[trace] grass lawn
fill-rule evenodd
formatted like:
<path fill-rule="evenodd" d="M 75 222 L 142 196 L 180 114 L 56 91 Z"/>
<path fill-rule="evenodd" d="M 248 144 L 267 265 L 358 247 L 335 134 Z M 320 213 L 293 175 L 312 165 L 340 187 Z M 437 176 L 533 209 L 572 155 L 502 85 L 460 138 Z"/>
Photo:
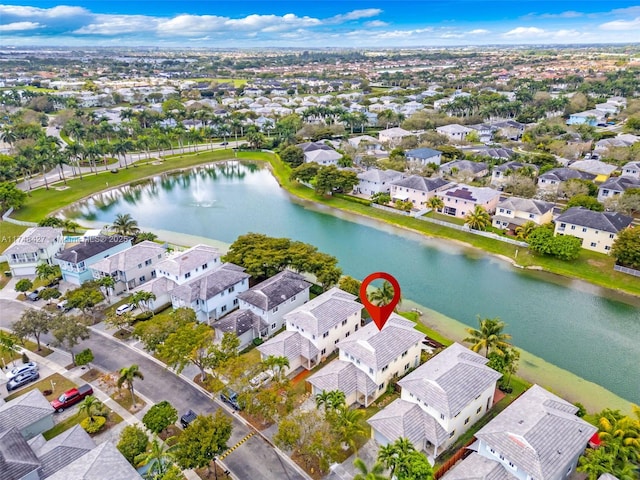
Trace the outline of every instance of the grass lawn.
<path fill-rule="evenodd" d="M 18 345 L 31 352 L 37 353 L 39 355 L 45 357 L 52 353 L 52 350 L 46 347 L 41 345 L 41 350 L 37 352 L 37 343 L 27 340 L 25 340 L 23 344 L 18 344 Z M 22 363 L 22 353 L 18 352 L 14 352 L 10 354 L 6 352 L 2 352 L 0 355 L 0 367 L 7 365 L 14 361 L 18 360 L 18 363 Z M 30 355 L 26 352 L 28 357 Z"/>
<path fill-rule="evenodd" d="M 132 413 L 138 412 L 144 408 L 147 404 L 137 395 L 135 395 L 136 400 L 135 409 L 133 405 L 131 395 L 128 390 L 122 390 L 121 392 L 117 392 L 112 395 L 111 398 L 128 411 Z"/>
<path fill-rule="evenodd" d="M 438 332 L 428 327 L 420 322 L 420 316 L 417 312 L 411 311 L 409 312 L 399 312 L 400 315 L 416 323 L 415 328 L 419 331 L 430 337 L 432 339 L 446 346 L 452 345 L 453 341 L 445 337 Z"/>
<path fill-rule="evenodd" d="M 54 382 L 53 393 L 45 397 L 49 400 L 52 400 L 68 390 L 78 386 L 70 380 L 57 373 L 54 373 L 46 378 L 32 384 L 5 397 L 5 400 L 8 401 L 18 397 L 30 391 L 37 389 L 43 392 L 52 389 L 52 382 Z"/>
<path fill-rule="evenodd" d="M 0 221 L 0 252 L 3 251 L 11 245 L 15 239 L 17 239 L 28 227 L 7 222 L 8 221 Z M 8 264 L 6 264 L 6 268 L 3 268 L 3 271 L 8 270 Z"/>
<path fill-rule="evenodd" d="M 80 423 L 86 416 L 86 412 L 79 412 L 58 423 L 51 429 L 43 433 L 43 436 L 47 441 L 54 437 Z M 117 413 L 110 411 L 107 417 L 107 421 L 102 429 L 94 435 L 101 433 L 119 423 L 123 420 Z"/>

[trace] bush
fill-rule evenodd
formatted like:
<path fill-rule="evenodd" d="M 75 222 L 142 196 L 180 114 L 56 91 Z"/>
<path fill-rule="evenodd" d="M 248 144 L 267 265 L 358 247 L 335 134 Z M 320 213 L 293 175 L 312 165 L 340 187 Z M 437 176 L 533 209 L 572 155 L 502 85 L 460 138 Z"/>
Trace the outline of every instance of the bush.
<path fill-rule="evenodd" d="M 252 343 L 256 346 L 258 346 L 265 342 L 260 338 L 254 338 L 252 341 Z"/>
<path fill-rule="evenodd" d="M 140 313 L 135 316 L 135 321 L 143 321 L 148 320 L 152 318 L 154 314 L 150 311 L 146 311 Z"/>
<path fill-rule="evenodd" d="M 132 464 L 137 456 L 146 451 L 147 445 L 149 441 L 148 437 L 144 430 L 140 427 L 135 425 L 129 425 L 124 428 L 121 433 L 117 448 L 124 457 Z"/>
<path fill-rule="evenodd" d="M 92 349 L 86 349 L 78 353 L 75 357 L 75 362 L 77 366 L 79 366 L 86 365 L 94 360 L 94 356 L 91 350 Z"/>
<path fill-rule="evenodd" d="M 152 406 L 143 417 L 142 422 L 151 432 L 157 434 L 163 431 L 170 425 L 176 422 L 178 418 L 177 410 L 167 401 L 162 401 L 157 404 Z"/>
<path fill-rule="evenodd" d="M 321 285 L 313 284 L 310 288 L 310 293 L 314 294 L 315 295 L 321 295 L 324 291 Z"/>
<path fill-rule="evenodd" d="M 88 433 L 93 434 L 91 433 L 96 433 L 102 429 L 106 423 L 106 418 L 102 416 L 94 416 L 92 417 L 88 417 L 82 420 L 80 424 L 84 430 Z"/>
<path fill-rule="evenodd" d="M 30 280 L 25 278 L 26 279 L 21 279 L 16 282 L 15 286 L 15 290 L 18 292 L 25 292 L 31 289 L 33 285 L 33 284 Z"/>
<path fill-rule="evenodd" d="M 361 204 L 366 206 L 370 206 L 372 202 L 369 200 L 354 196 L 346 194 L 335 193 L 331 196 L 338 198 L 355 203 Z"/>

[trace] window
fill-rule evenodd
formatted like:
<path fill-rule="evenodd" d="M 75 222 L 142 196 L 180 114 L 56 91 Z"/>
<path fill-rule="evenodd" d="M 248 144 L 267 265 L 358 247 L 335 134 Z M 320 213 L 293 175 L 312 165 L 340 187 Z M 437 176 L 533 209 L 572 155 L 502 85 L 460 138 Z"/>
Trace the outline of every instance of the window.
<path fill-rule="evenodd" d="M 276 329 L 277 324 L 275 323 L 274 322 L 271 326 L 272 331 L 273 330 Z"/>
<path fill-rule="evenodd" d="M 493 454 L 494 454 L 495 456 L 496 452 L 493 448 L 489 448 L 489 451 Z"/>
<path fill-rule="evenodd" d="M 347 331 L 345 335 L 345 338 L 349 336 L 350 335 L 350 331 Z"/>
<path fill-rule="evenodd" d="M 139 276 L 139 280 L 140 282 L 144 282 L 146 281 L 146 277 L 145 276 L 141 276 L 140 278 Z"/>
<path fill-rule="evenodd" d="M 605 246 L 604 249 L 608 251 L 612 248 L 609 246 Z"/>
<path fill-rule="evenodd" d="M 141 269 L 142 268 L 142 264 L 140 264 L 142 263 L 138 264 L 138 268 Z"/>
<path fill-rule="evenodd" d="M 408 353 L 408 351 L 404 351 L 406 352 L 402 353 L 401 357 L 405 357 Z"/>
<path fill-rule="evenodd" d="M 235 286 L 231 286 L 228 290 L 229 293 L 233 292 L 235 290 Z"/>
<path fill-rule="evenodd" d="M 325 332 L 323 335 L 323 338 L 326 338 L 329 334 L 329 332 Z"/>
<path fill-rule="evenodd" d="M 614 234 L 610 234 L 609 237 L 611 239 L 615 238 L 614 237 Z"/>
<path fill-rule="evenodd" d="M 334 344 L 337 344 L 339 341 L 339 339 L 336 339 L 334 342 Z"/>
<path fill-rule="evenodd" d="M 187 272 L 189 273 L 186 273 L 184 277 L 185 279 L 190 278 L 191 274 L 191 272 Z"/>
<path fill-rule="evenodd" d="M 465 425 L 469 423 L 470 419 L 470 417 L 467 417 L 464 422 Z"/>
<path fill-rule="evenodd" d="M 272 313 L 276 313 L 278 311 L 278 307 L 275 307 L 272 311 Z"/>
<path fill-rule="evenodd" d="M 582 230 L 583 233 L 586 233 L 587 232 L 587 228 L 585 227 L 583 227 Z"/>
<path fill-rule="evenodd" d="M 410 367 L 410 363 L 407 363 L 404 368 L 405 371 L 409 369 Z"/>
<path fill-rule="evenodd" d="M 382 372 L 386 372 L 384 371 L 388 370 L 388 365 L 387 365 L 382 368 Z"/>
<path fill-rule="evenodd" d="M 370 367 L 369 370 L 369 374 L 372 375 L 373 375 L 374 371 L 373 373 L 373 368 Z"/>
<path fill-rule="evenodd" d="M 291 298 L 291 302 L 295 301 L 296 300 L 296 296 L 294 296 Z"/>
<path fill-rule="evenodd" d="M 533 214 L 529 214 L 529 218 L 532 219 L 536 218 L 535 217 L 535 215 Z"/>
<path fill-rule="evenodd" d="M 590 245 L 592 248 L 595 247 L 596 247 L 596 243 L 595 242 L 591 242 Z"/>
<path fill-rule="evenodd" d="M 566 223 L 560 223 L 560 228 L 564 228 L 562 229 L 566 228 Z"/>
<path fill-rule="evenodd" d="M 443 414 L 440 415 L 440 416 L 443 421 L 445 419 L 445 415 Z"/>
<path fill-rule="evenodd" d="M 208 264 L 206 263 L 205 262 L 202 266 L 202 268 L 203 270 L 208 268 Z"/>
<path fill-rule="evenodd" d="M 499 456 L 500 460 L 503 460 L 504 462 L 505 458 L 501 453 Z"/>
<path fill-rule="evenodd" d="M 575 225 L 572 225 L 571 228 L 571 230 L 575 230 Z"/>
<path fill-rule="evenodd" d="M 455 435 L 455 430 L 453 430 L 449 435 L 450 439 L 451 438 Z"/>
<path fill-rule="evenodd" d="M 381 391 L 384 389 L 384 383 L 383 383 L 379 385 L 378 390 Z"/>
<path fill-rule="evenodd" d="M 226 312 L 227 308 L 226 305 L 221 307 L 221 312 Z"/>
<path fill-rule="evenodd" d="M 356 323 L 354 330 L 356 333 L 358 330 L 359 325 L 357 324 Z"/>
<path fill-rule="evenodd" d="M 312 336 L 313 341 L 314 340 L 315 340 L 316 337 L 314 333 Z"/>
<path fill-rule="evenodd" d="M 500 213 L 504 213 L 504 209 L 502 208 L 500 208 L 499 211 Z"/>
<path fill-rule="evenodd" d="M 236 305 L 238 305 L 239 301 L 238 303 L 238 299 L 234 299 L 233 302 L 234 307 Z"/>
<path fill-rule="evenodd" d="M 321 355 L 325 355 L 326 353 L 326 348 L 323 348 L 321 351 Z"/>
<path fill-rule="evenodd" d="M 478 407 L 478 408 L 476 412 L 477 414 L 481 412 L 482 408 L 482 406 Z"/>
<path fill-rule="evenodd" d="M 145 266 L 147 266 L 151 265 L 152 261 L 151 259 L 147 259 L 145 262 Z"/>
<path fill-rule="evenodd" d="M 347 321 L 346 319 L 344 320 L 343 320 L 341 324 L 342 326 L 346 325 Z"/>

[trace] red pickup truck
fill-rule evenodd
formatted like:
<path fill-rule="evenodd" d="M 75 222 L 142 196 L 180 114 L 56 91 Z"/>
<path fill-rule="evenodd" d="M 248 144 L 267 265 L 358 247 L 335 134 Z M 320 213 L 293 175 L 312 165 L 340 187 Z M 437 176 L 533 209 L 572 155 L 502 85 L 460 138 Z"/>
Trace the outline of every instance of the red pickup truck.
<path fill-rule="evenodd" d="M 71 389 L 67 391 L 57 398 L 50 402 L 51 406 L 58 412 L 62 412 L 67 408 L 79 402 L 84 398 L 89 395 L 93 394 L 93 390 L 90 384 L 86 384 L 75 388 Z"/>

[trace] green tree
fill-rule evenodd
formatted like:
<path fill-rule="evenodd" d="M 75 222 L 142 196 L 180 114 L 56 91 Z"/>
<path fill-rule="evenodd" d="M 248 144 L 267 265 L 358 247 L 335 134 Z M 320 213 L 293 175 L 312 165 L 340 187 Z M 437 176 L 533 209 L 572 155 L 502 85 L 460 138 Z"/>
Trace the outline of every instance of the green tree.
<path fill-rule="evenodd" d="M 346 398 L 344 392 L 340 390 L 336 390 L 326 391 L 324 390 L 316 395 L 315 398 L 316 405 L 319 410 L 323 406 L 325 413 L 335 411 L 340 408 L 345 406 Z"/>
<path fill-rule="evenodd" d="M 136 379 L 144 380 L 144 376 L 140 370 L 138 365 L 134 364 L 128 367 L 123 367 L 119 372 L 119 377 L 117 381 L 117 387 L 121 389 L 124 385 L 128 389 L 131 395 L 132 400 L 132 404 L 135 408 L 136 404 L 136 399 L 134 391 L 134 383 Z"/>
<path fill-rule="evenodd" d="M 50 329 L 53 336 L 52 345 L 59 346 L 63 345 L 68 349 L 72 356 L 72 361 L 75 366 L 75 357 L 73 349 L 82 340 L 87 340 L 90 336 L 90 331 L 84 319 L 69 315 L 59 314 L 54 318 Z"/>
<path fill-rule="evenodd" d="M 522 225 L 518 226 L 515 230 L 516 236 L 519 240 L 527 240 L 531 232 L 537 228 L 537 224 L 532 221 L 528 221 Z"/>
<path fill-rule="evenodd" d="M 440 211 L 444 208 L 444 202 L 440 197 L 436 196 L 432 196 L 426 203 L 426 206 L 432 210 L 432 216 L 434 216 L 435 212 Z"/>
<path fill-rule="evenodd" d="M 161 401 L 151 407 L 143 417 L 142 421 L 146 428 L 155 434 L 158 434 L 166 429 L 170 425 L 176 422 L 178 418 L 177 410 L 167 401 Z"/>
<path fill-rule="evenodd" d="M 320 165 L 314 162 L 310 162 L 308 163 L 304 163 L 300 165 L 293 169 L 290 175 L 290 180 L 296 180 L 302 182 L 308 183 L 312 181 L 316 176 L 321 168 Z"/>
<path fill-rule="evenodd" d="M 214 415 L 199 415 L 180 436 L 175 446 L 174 457 L 179 466 L 184 469 L 201 468 L 207 467 L 211 475 L 211 463 L 217 455 L 221 453 L 227 448 L 227 444 L 232 432 L 232 419 L 224 413 L 222 409 L 218 409 Z"/>
<path fill-rule="evenodd" d="M 83 399 L 83 400 L 79 405 L 79 413 L 85 413 L 91 424 L 96 420 L 93 418 L 103 412 L 103 404 L 93 395 L 89 395 Z"/>
<path fill-rule="evenodd" d="M 4 213 L 6 211 L 10 208 L 18 209 L 26 203 L 27 197 L 26 193 L 18 188 L 14 183 L 5 181 L 0 183 L 0 212 Z"/>
<path fill-rule="evenodd" d="M 94 360 L 94 356 L 91 349 L 87 348 L 88 349 L 83 350 L 76 355 L 76 365 L 81 366 L 86 365 L 88 364 Z"/>
<path fill-rule="evenodd" d="M 193 364 L 199 368 L 202 382 L 206 380 L 207 376 L 206 368 L 208 367 L 214 338 L 214 331 L 206 324 L 196 322 L 186 324 L 179 328 L 174 332 L 168 335 L 163 345 L 159 346 L 158 350 L 160 355 L 165 359 L 167 365 L 175 369 L 176 373 L 180 374 L 189 363 Z"/>
<path fill-rule="evenodd" d="M 389 203 L 390 201 L 391 203 L 391 197 L 389 193 L 385 192 L 377 192 L 371 196 L 372 203 L 384 205 Z"/>
<path fill-rule="evenodd" d="M 154 293 L 142 290 L 139 290 L 130 297 L 129 301 L 137 307 L 142 307 L 143 310 L 150 310 L 149 306 L 151 301 L 156 300 L 157 297 Z"/>
<path fill-rule="evenodd" d="M 181 327 L 187 324 L 196 322 L 196 314 L 194 310 L 188 307 L 182 307 L 172 311 L 168 316 L 156 317 L 146 321 L 137 322 L 132 334 L 142 342 L 146 350 L 154 352 L 165 342 L 169 335 L 175 332 Z"/>
<path fill-rule="evenodd" d="M 393 299 L 395 294 L 394 289 L 391 283 L 385 280 L 383 283 L 381 288 L 375 288 L 367 293 L 368 300 L 373 304 L 377 306 L 385 306 L 391 303 Z"/>
<path fill-rule="evenodd" d="M 552 243 L 554 237 L 553 230 L 544 226 L 540 226 L 532 230 L 527 237 L 527 241 L 530 249 L 537 253 L 551 255 L 553 250 Z"/>
<path fill-rule="evenodd" d="M 562 260 L 569 261 L 577 259 L 582 247 L 582 241 L 580 238 L 569 235 L 560 235 L 553 238 L 551 246 L 551 254 Z"/>
<path fill-rule="evenodd" d="M 65 295 L 67 301 L 67 305 L 71 308 L 79 308 L 86 315 L 90 314 L 95 306 L 104 300 L 104 296 L 93 283 L 85 283 L 84 285 L 73 290 L 68 291 Z"/>
<path fill-rule="evenodd" d="M 471 229 L 484 231 L 487 227 L 491 225 L 491 218 L 489 214 L 483 206 L 476 205 L 473 211 L 468 213 L 465 217 L 465 222 Z"/>
<path fill-rule="evenodd" d="M 290 145 L 283 150 L 280 154 L 281 159 L 292 167 L 294 168 L 300 166 L 304 161 L 304 153 L 301 148 L 294 145 Z"/>
<path fill-rule="evenodd" d="M 26 278 L 24 278 L 17 281 L 14 288 L 17 292 L 21 292 L 21 293 L 29 291 L 33 286 L 33 285 L 32 281 Z"/>
<path fill-rule="evenodd" d="M 290 365 L 288 357 L 284 356 L 280 356 L 268 355 L 262 362 L 266 370 L 267 369 L 271 369 L 274 373 L 274 379 L 277 383 L 281 381 L 283 377 L 283 373 Z"/>
<path fill-rule="evenodd" d="M 315 190 L 317 194 L 322 195 L 333 192 L 338 192 L 351 191 L 355 185 L 359 183 L 356 173 L 352 171 L 346 171 L 340 170 L 334 165 L 323 167 L 320 168 L 315 177 Z"/>
<path fill-rule="evenodd" d="M 117 233 L 124 236 L 135 236 L 140 230 L 137 221 L 133 219 L 130 214 L 117 214 L 112 224 L 111 228 Z"/>
<path fill-rule="evenodd" d="M 628 227 L 618 233 L 617 237 L 614 241 L 611 250 L 611 256 L 613 256 L 618 264 L 631 268 L 640 269 L 640 227 Z"/>
<path fill-rule="evenodd" d="M 358 455 L 357 442 L 357 437 L 363 437 L 367 432 L 362 423 L 364 416 L 364 411 L 356 409 L 352 409 L 342 405 L 336 412 L 330 421 L 339 439 L 350 446 L 353 450 L 356 456 Z"/>
<path fill-rule="evenodd" d="M 148 450 L 135 457 L 135 467 L 147 466 L 147 470 L 144 477 L 149 480 L 166 480 L 168 472 L 177 468 L 172 461 L 175 448 L 169 446 L 154 435 Z M 181 480 L 184 478 L 181 471 L 178 469 L 179 475 L 175 480 Z"/>
<path fill-rule="evenodd" d="M 142 428 L 136 425 L 128 425 L 122 430 L 117 447 L 121 454 L 132 464 L 134 464 L 137 457 L 146 451 L 149 440 L 148 436 Z"/>
<path fill-rule="evenodd" d="M 27 308 L 22 314 L 19 320 L 15 321 L 11 326 L 12 331 L 18 338 L 23 339 L 30 337 L 35 338 L 37 343 L 37 350 L 41 352 L 41 345 L 40 338 L 42 334 L 47 334 L 52 327 L 53 315 L 45 310 L 38 310 L 31 308 Z"/>
<path fill-rule="evenodd" d="M 57 278 L 61 276 L 60 267 L 56 265 L 52 265 L 45 263 L 41 263 L 36 268 L 36 277 L 41 280 L 46 281 L 44 282 L 49 283 L 53 278 Z"/>
<path fill-rule="evenodd" d="M 511 335 L 502 332 L 507 325 L 498 318 L 488 318 L 482 319 L 478 316 L 479 329 L 467 328 L 466 330 L 469 336 L 462 340 L 472 344 L 471 351 L 478 352 L 484 348 L 487 359 L 492 351 L 500 355 L 504 355 L 506 349 L 512 346 L 506 341 L 511 339 Z"/>
<path fill-rule="evenodd" d="M 604 211 L 604 205 L 600 203 L 597 199 L 591 196 L 587 195 L 575 195 L 568 201 L 565 210 L 569 209 L 568 208 L 581 206 L 594 211 L 600 212 Z"/>
<path fill-rule="evenodd" d="M 510 387 L 511 377 L 517 372 L 520 356 L 520 352 L 513 347 L 508 347 L 503 349 L 503 354 L 501 355 L 495 351 L 491 352 L 488 356 L 489 360 L 487 366 L 499 372 L 503 375 L 501 385 L 506 388 Z"/>
<path fill-rule="evenodd" d="M 135 244 L 142 243 L 140 242 L 147 241 L 155 241 L 158 237 L 157 235 L 151 232 L 141 232 L 136 235 L 135 240 Z"/>
<path fill-rule="evenodd" d="M 388 478 L 383 475 L 384 471 L 384 467 L 381 463 L 377 462 L 369 469 L 362 459 L 356 458 L 353 463 L 358 473 L 354 476 L 353 480 L 388 480 Z"/>
<path fill-rule="evenodd" d="M 46 300 L 48 305 L 49 304 L 51 303 L 50 300 L 59 298 L 62 294 L 61 293 L 58 289 L 54 288 L 45 288 L 45 289 L 41 291 L 39 295 L 41 299 Z"/>
<path fill-rule="evenodd" d="M 342 276 L 337 286 L 342 290 L 358 297 L 360 292 L 361 282 L 354 278 L 350 276 Z"/>
<path fill-rule="evenodd" d="M 399 480 L 432 480 L 434 477 L 432 468 L 425 455 L 417 451 L 411 442 L 407 439 L 403 438 L 399 438 L 394 443 L 381 447 L 378 454 L 378 461 L 390 470 L 390 477 Z"/>

